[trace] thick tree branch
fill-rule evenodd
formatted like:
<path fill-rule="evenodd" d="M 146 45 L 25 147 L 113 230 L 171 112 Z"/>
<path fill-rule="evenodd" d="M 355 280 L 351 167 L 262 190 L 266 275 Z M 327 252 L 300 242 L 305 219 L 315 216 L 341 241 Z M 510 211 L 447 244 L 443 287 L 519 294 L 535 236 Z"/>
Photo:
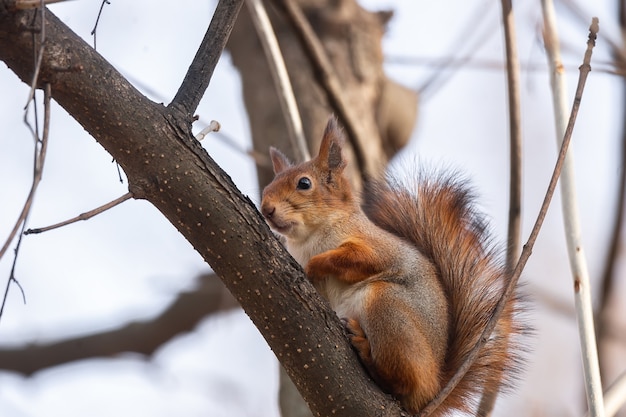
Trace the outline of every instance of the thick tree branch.
<path fill-rule="evenodd" d="M 173 106 L 166 108 L 150 101 L 125 80 L 109 63 L 48 11 L 46 18 L 47 42 L 42 63 L 40 80 L 51 83 L 53 98 L 63 107 L 116 159 L 127 174 L 130 190 L 136 198 L 145 198 L 160 210 L 211 266 L 245 310 L 288 372 L 315 413 L 340 416 L 398 415 L 401 409 L 380 391 L 367 376 L 350 347 L 338 318 L 306 279 L 300 267 L 273 236 L 251 201 L 240 193 L 227 175 L 213 161 L 192 135 L 188 115 L 180 112 Z M 34 64 L 30 53 L 33 41 L 28 29 L 33 12 L 9 13 L 0 7 L 0 58 L 23 80 L 31 80 Z M 58 71 L 71 68 L 75 71 Z"/>
<path fill-rule="evenodd" d="M 170 106 L 179 106 L 179 110 L 190 116 L 194 113 L 209 84 L 211 77 L 232 30 L 234 24 L 244 0 L 219 0 L 218 4 L 208 29 L 181 85 Z"/>

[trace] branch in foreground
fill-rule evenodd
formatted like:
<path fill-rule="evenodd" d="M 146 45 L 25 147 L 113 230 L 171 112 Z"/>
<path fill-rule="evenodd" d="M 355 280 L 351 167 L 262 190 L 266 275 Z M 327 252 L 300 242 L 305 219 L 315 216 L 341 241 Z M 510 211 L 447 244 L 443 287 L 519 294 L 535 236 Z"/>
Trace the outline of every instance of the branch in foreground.
<path fill-rule="evenodd" d="M 252 202 L 238 191 L 229 176 L 220 169 L 192 135 L 189 117 L 179 111 L 150 101 L 125 80 L 112 66 L 51 13 L 46 12 L 47 47 L 42 63 L 41 78 L 50 82 L 54 99 L 72 115 L 119 163 L 126 173 L 133 196 L 150 201 L 177 229 L 213 268 L 245 310 L 294 381 L 314 412 L 322 415 L 349 416 L 400 415 L 401 409 L 373 383 L 357 360 L 337 316 L 320 297 L 304 275 L 301 268 L 271 233 Z M 30 80 L 33 67 L 32 56 L 24 51 L 32 49 L 32 39 L 24 30 L 32 16 L 26 12 L 4 13 L 0 7 L 0 58 L 23 80 Z M 67 67 L 68 63 L 80 66 L 80 71 L 60 72 L 55 69 Z"/>
<path fill-rule="evenodd" d="M 590 69 L 591 49 L 598 29 L 596 17 L 590 29 L 588 48 L 583 63 L 580 68 L 580 75 L 572 110 L 552 176 L 536 221 L 521 254 L 506 288 L 492 316 L 476 346 L 470 352 L 466 360 L 446 386 L 437 396 L 419 415 L 425 417 L 429 415 L 441 404 L 463 377 L 475 359 L 483 345 L 488 339 L 505 307 L 507 302 L 513 294 L 520 276 L 532 252 L 533 247 L 546 216 L 548 208 L 552 199 L 565 159 L 583 94 L 585 82 Z"/>
<path fill-rule="evenodd" d="M 594 323 L 590 281 L 582 240 L 576 191 L 573 155 L 570 151 L 564 161 L 561 185 L 563 219 L 568 253 L 574 286 L 575 303 L 578 321 L 588 407 L 592 416 L 604 416 L 604 411 L 601 381 Z M 567 113 L 565 76 L 561 70 L 561 62 L 554 6 L 550 0 L 543 0 L 542 5 L 544 16 L 545 43 L 551 69 L 551 79 L 557 139 L 557 145 L 570 127 L 566 122 Z M 581 66 L 577 93 L 591 69 L 590 61 L 598 30 L 598 19 L 594 18 L 592 22 L 584 60 Z M 581 99 L 576 95 L 575 104 Z"/>

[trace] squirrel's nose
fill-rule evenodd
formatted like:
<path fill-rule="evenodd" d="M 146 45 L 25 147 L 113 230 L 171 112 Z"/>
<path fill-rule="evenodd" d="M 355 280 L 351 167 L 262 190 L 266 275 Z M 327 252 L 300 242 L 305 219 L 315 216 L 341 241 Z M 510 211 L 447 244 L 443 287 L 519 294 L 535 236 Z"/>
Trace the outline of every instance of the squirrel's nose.
<path fill-rule="evenodd" d="M 272 205 L 262 205 L 261 211 L 265 218 L 271 218 L 275 212 L 275 207 Z"/>

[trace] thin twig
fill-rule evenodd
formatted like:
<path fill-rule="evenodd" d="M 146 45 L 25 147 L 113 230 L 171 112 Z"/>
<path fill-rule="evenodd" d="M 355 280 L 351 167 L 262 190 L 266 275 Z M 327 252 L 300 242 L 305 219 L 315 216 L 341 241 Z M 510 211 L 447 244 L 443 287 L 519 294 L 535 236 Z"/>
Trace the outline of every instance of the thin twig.
<path fill-rule="evenodd" d="M 264 6 L 261 0 L 246 0 L 250 15 L 264 50 L 276 89 L 287 127 L 289 137 L 296 159 L 300 161 L 306 161 L 311 159 L 304 133 L 302 123 L 289 77 L 281 51 L 270 21 Z"/>
<path fill-rule="evenodd" d="M 437 59 L 433 65 L 438 68 L 444 68 L 448 71 L 436 71 L 432 72 L 428 79 L 421 84 L 417 89 L 421 101 L 433 96 L 439 91 L 454 74 L 454 70 L 462 67 L 469 63 L 474 57 L 481 46 L 485 44 L 487 39 L 493 34 L 494 30 L 490 25 L 486 25 L 487 20 L 485 10 L 491 10 L 491 0 L 486 0 L 476 6 L 472 15 L 466 20 L 467 24 L 463 29 L 458 31 L 458 36 L 450 44 L 454 52 L 451 56 Z M 461 49 L 467 50 L 462 56 Z M 452 65 L 454 61 L 458 65 Z"/>
<path fill-rule="evenodd" d="M 197 134 L 196 133 L 195 137 L 198 141 L 202 141 L 206 136 L 208 133 L 215 132 L 219 132 L 219 131 L 221 127 L 220 123 L 214 120 L 211 120 L 211 122 Z"/>
<path fill-rule="evenodd" d="M 589 11 L 582 7 L 580 1 L 576 0 L 559 0 L 558 5 L 563 11 L 562 7 L 564 6 L 578 22 L 582 25 L 586 25 L 590 14 Z M 626 56 L 621 51 L 620 40 L 612 37 L 611 35 L 620 32 L 612 31 L 604 31 L 598 34 L 599 37 L 602 41 L 603 45 L 608 45 L 608 46 L 612 52 L 617 52 L 622 58 L 626 58 Z M 567 39 L 562 39 L 563 43 L 566 45 Z M 567 22 L 571 23 L 573 19 Z M 620 1 L 616 2 L 620 4 Z M 589 3 L 593 5 L 593 2 Z"/>
<path fill-rule="evenodd" d="M 440 70 L 450 70 L 463 69 L 492 71 L 496 71 L 500 72 L 506 68 L 505 63 L 497 59 L 479 59 L 472 56 L 468 57 L 447 57 L 425 56 L 411 56 L 387 55 L 385 58 L 385 64 L 394 65 L 405 65 L 422 66 Z M 602 73 L 610 75 L 622 76 L 626 75 L 626 71 L 613 61 L 607 60 L 597 60 L 594 66 L 594 73 Z M 535 63 L 520 63 L 520 69 L 524 72 L 547 72 L 548 68 L 545 64 Z M 570 64 L 564 64 L 564 69 L 568 71 L 574 71 L 578 69 L 578 65 Z M 421 87 L 416 90 L 421 93 Z"/>
<path fill-rule="evenodd" d="M 244 0 L 219 0 L 216 8 L 206 33 L 181 85 L 172 101 L 168 107 L 176 106 L 186 114 L 192 115 L 195 111 L 208 86 L 214 70 L 225 46 Z"/>
<path fill-rule="evenodd" d="M 510 165 L 508 230 L 507 237 L 506 270 L 507 276 L 512 272 L 520 253 L 521 239 L 522 152 L 520 73 L 520 68 L 516 41 L 513 8 L 511 0 L 501 0 L 502 14 L 506 53 L 509 119 Z M 478 408 L 477 416 L 491 416 L 499 391 L 495 390 L 491 392 L 483 392 Z M 502 372 L 500 369 L 493 372 Z"/>
<path fill-rule="evenodd" d="M 87 220 L 112 208 L 133 197 L 133 193 L 129 192 L 116 199 L 97 208 L 81 214 L 71 219 L 64 221 L 60 222 L 56 224 L 41 228 L 28 229 L 24 233 L 24 235 L 35 234 L 41 233 L 58 228 L 80 221 Z"/>
<path fill-rule="evenodd" d="M 589 274 L 585 258 L 581 234 L 576 192 L 573 153 L 569 152 L 564 163 L 561 185 L 563 218 L 568 252 L 574 283 L 575 303 L 578 320 L 580 341 L 582 349 L 585 380 L 588 406 L 592 416 L 603 416 L 604 412 L 600 374 L 593 316 L 593 308 L 590 291 Z M 557 140 L 557 145 L 565 132 L 567 116 L 566 91 L 565 75 L 562 70 L 554 6 L 551 0 L 542 0 L 544 19 L 545 43 L 551 69 L 551 77 L 556 126 Z M 590 55 L 595 42 L 598 22 L 595 18 L 589 31 L 595 35 L 590 35 L 585 56 Z M 579 71 L 588 73 L 590 69 L 589 61 L 585 61 Z"/>
<path fill-rule="evenodd" d="M 598 29 L 597 20 L 595 17 L 590 32 L 588 46 L 583 63 L 580 68 L 579 80 L 568 124 L 554 169 L 541 207 L 534 225 L 527 242 L 524 247 L 510 279 L 497 305 L 491 318 L 474 348 L 469 353 L 465 361 L 441 392 L 418 414 L 422 417 L 426 417 L 431 414 L 445 399 L 454 389 L 470 368 L 484 344 L 488 339 L 508 301 L 514 293 L 520 276 L 532 252 L 533 247 L 544 221 L 560 175 L 571 138 L 581 101 L 587 76 L 590 70 L 591 48 L 593 44 L 591 39 L 595 39 Z"/>
<path fill-rule="evenodd" d="M 94 50 L 98 49 L 97 48 L 97 44 L 96 39 L 97 29 L 102 12 L 105 5 L 106 4 L 111 4 L 109 0 L 102 0 L 96 20 L 93 28 L 91 32 L 89 33 L 93 36 L 94 44 Z"/>
<path fill-rule="evenodd" d="M 270 159 L 266 154 L 258 152 L 253 149 L 249 150 L 240 145 L 231 137 L 220 131 L 221 127 L 218 121 L 212 120 L 209 124 L 198 133 L 195 138 L 200 141 L 206 137 L 208 133 L 215 133 L 217 137 L 221 138 L 223 142 L 222 143 L 230 147 L 241 154 L 249 157 L 253 160 L 257 167 L 271 168 L 272 166 Z"/>
<path fill-rule="evenodd" d="M 51 86 L 47 82 L 44 86 L 44 121 L 42 139 L 35 142 L 34 175 L 30 191 L 21 213 L 14 229 L 15 233 L 18 229 L 24 230 L 32 205 L 37 188 L 42 178 L 45 159 L 47 153 L 50 119 L 50 114 Z M 21 291 L 24 302 L 26 302 L 24 291 L 15 275 L 15 270 L 23 235 L 21 232 L 18 238 L 9 279 L 5 288 L 2 303 L 0 306 L 0 319 L 2 316 L 10 288 L 11 283 L 15 283 Z M 13 232 L 0 253 L 0 260 L 15 235 Z"/>
<path fill-rule="evenodd" d="M 511 0 L 501 0 L 502 8 L 506 53 L 509 118 L 510 130 L 510 185 L 508 231 L 506 264 L 508 271 L 512 271 L 519 256 L 521 241 L 521 200 L 522 178 L 522 143 L 521 118 L 520 67 L 516 43 L 514 19 Z"/>
<path fill-rule="evenodd" d="M 45 7 L 43 7 L 43 0 L 39 0 L 41 6 L 41 17 L 40 42 L 38 47 L 36 48 L 35 36 L 33 32 L 33 45 L 36 65 L 33 71 L 34 75 L 31 84 L 31 88 L 28 95 L 28 100 L 24 110 L 24 122 L 32 134 L 35 144 L 35 160 L 33 168 L 33 182 L 28 196 L 21 212 L 12 230 L 6 240 L 0 251 L 0 258 L 1 260 L 29 213 L 32 203 L 40 178 L 38 174 L 42 168 L 44 159 L 38 151 L 38 147 L 40 143 L 38 131 L 38 117 L 36 113 L 35 91 L 45 46 Z M 32 127 L 28 119 L 28 112 L 31 101 L 35 109 L 35 128 Z M 45 157 L 45 147 L 43 150 Z"/>

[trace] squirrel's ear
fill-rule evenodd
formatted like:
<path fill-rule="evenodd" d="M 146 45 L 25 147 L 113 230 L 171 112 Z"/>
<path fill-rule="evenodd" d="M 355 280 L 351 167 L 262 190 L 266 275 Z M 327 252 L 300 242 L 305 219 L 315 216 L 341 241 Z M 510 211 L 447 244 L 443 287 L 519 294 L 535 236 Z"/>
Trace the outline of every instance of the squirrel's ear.
<path fill-rule="evenodd" d="M 292 166 L 292 164 L 284 154 L 280 151 L 274 147 L 270 147 L 270 155 L 273 166 L 273 170 L 275 174 L 277 174 Z"/>
<path fill-rule="evenodd" d="M 333 170 L 343 170 L 346 164 L 346 162 L 342 154 L 342 149 L 344 142 L 344 138 L 343 131 L 338 127 L 336 118 L 331 115 L 325 129 L 321 144 L 318 158 L 320 162 L 326 164 L 328 169 Z"/>

